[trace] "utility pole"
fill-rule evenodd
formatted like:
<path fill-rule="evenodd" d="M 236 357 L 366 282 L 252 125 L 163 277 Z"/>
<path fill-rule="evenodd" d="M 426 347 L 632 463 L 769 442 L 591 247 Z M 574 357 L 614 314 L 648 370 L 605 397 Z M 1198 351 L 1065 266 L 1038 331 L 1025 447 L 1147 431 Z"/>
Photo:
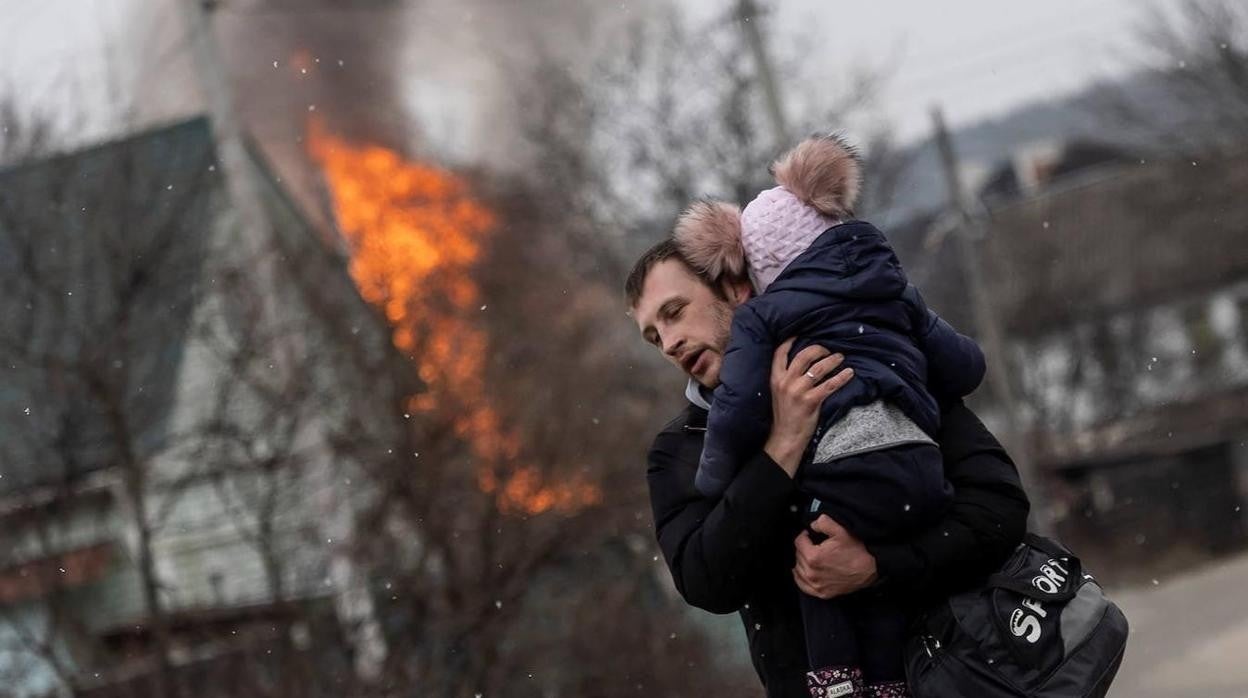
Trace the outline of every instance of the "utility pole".
<path fill-rule="evenodd" d="M 754 56 L 765 101 L 773 129 L 773 136 L 779 149 L 785 148 L 789 142 L 789 135 L 781 98 L 769 56 L 767 52 L 763 37 L 758 25 L 758 10 L 752 0 L 739 0 L 737 11 L 738 17 L 747 42 Z"/>
<path fill-rule="evenodd" d="M 982 219 L 972 214 L 959 169 L 957 155 L 940 107 L 936 106 L 931 109 L 935 139 L 947 184 L 950 207 L 957 219 L 955 235 L 965 271 L 974 319 L 985 356 L 988 378 L 995 400 L 1001 407 L 1007 431 L 1003 438 L 1026 486 L 1031 504 L 1030 529 L 1042 535 L 1051 534 L 1051 524 L 1044 494 L 1045 483 L 1034 469 L 1018 415 L 1018 405 L 1010 375 L 1002 321 L 992 304 L 990 293 L 984 280 L 983 264 L 977 242 L 985 237 L 986 230 Z"/>

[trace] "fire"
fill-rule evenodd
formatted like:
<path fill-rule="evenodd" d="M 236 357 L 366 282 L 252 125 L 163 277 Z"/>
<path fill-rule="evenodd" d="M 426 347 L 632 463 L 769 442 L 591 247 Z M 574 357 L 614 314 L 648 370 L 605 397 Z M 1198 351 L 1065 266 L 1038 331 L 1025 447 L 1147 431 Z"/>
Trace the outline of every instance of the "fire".
<path fill-rule="evenodd" d="M 374 145 L 356 145 L 330 134 L 317 120 L 309 126 L 309 151 L 321 166 L 330 188 L 333 209 L 350 251 L 350 274 L 365 299 L 383 311 L 392 328 L 392 343 L 414 359 L 426 391 L 409 399 L 408 408 L 413 414 L 452 414 L 456 434 L 468 443 L 478 463 L 477 482 L 483 491 L 494 496 L 501 511 L 539 514 L 548 511 L 571 513 L 600 502 L 602 494 L 594 484 L 580 481 L 545 483 L 538 468 L 520 463 L 520 437 L 505 428 L 497 411 L 490 405 L 484 379 L 488 340 L 477 319 L 484 308 L 471 272 L 497 222 L 492 212 L 473 198 L 465 182 L 449 171 L 404 159 L 395 151 Z"/>

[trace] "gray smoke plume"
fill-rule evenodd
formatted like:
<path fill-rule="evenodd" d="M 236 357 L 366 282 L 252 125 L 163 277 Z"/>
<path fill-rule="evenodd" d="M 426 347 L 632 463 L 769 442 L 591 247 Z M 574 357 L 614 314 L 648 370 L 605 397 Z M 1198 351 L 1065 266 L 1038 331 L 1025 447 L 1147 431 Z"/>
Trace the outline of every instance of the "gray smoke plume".
<path fill-rule="evenodd" d="M 319 116 L 339 135 L 436 157 L 470 161 L 494 156 L 517 136 L 504 110 L 517 90 L 532 89 L 526 68 L 540 53 L 573 63 L 585 61 L 595 38 L 632 12 L 617 6 L 566 0 L 313 0 L 259 3 L 253 2 L 222 2 L 217 11 L 219 37 L 236 92 L 239 108 L 250 130 L 268 147 L 297 144 L 310 114 Z"/>

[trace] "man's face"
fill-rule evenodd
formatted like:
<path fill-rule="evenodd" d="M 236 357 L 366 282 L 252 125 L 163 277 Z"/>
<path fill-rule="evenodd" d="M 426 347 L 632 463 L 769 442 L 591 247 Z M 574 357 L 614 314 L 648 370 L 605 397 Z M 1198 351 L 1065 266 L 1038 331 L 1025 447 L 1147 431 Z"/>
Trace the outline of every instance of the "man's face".
<path fill-rule="evenodd" d="M 643 338 L 661 351 L 667 359 L 703 386 L 714 389 L 718 384 L 723 352 L 727 348 L 733 309 L 748 297 L 748 284 L 731 286 L 725 288 L 726 298 L 718 294 L 677 259 L 667 259 L 655 264 L 647 276 L 633 314 Z"/>

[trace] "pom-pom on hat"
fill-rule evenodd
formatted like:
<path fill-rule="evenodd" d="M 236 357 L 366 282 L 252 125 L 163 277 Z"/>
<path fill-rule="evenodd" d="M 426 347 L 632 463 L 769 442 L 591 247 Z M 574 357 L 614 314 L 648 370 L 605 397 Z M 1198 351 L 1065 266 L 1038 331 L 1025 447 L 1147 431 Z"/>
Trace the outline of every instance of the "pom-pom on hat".
<path fill-rule="evenodd" d="M 773 163 L 772 170 L 777 184 L 789 191 L 801 201 L 829 217 L 841 219 L 851 218 L 861 190 L 861 161 L 856 149 L 837 135 L 811 137 L 804 140 Z"/>
<path fill-rule="evenodd" d="M 678 218 L 673 233 L 673 237 L 684 258 L 699 271 L 711 279 L 743 280 L 746 276 L 746 258 L 742 243 L 741 212 L 739 207 L 733 204 L 711 200 L 702 200 L 694 203 Z"/>

